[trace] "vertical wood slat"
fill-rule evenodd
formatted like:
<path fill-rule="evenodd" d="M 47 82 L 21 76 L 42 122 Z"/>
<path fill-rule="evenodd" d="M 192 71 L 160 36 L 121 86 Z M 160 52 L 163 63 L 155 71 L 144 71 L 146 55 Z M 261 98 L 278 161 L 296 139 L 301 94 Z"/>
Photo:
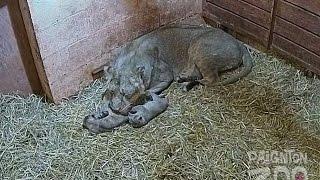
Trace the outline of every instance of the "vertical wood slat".
<path fill-rule="evenodd" d="M 52 93 L 44 67 L 38 44 L 35 33 L 31 17 L 29 6 L 27 1 L 25 0 L 19 0 L 20 9 L 21 11 L 26 30 L 28 37 L 31 50 L 34 59 L 34 63 L 37 70 L 41 85 L 42 85 L 43 93 L 44 94 L 46 99 L 52 102 L 53 102 L 53 98 Z"/>
<path fill-rule="evenodd" d="M 32 93 L 32 90 L 24 68 L 16 39 L 10 18 L 9 13 L 7 6 L 2 6 L 0 9 L 0 83 L 0 92 L 6 93 L 17 92 L 22 95 L 26 95 Z"/>
<path fill-rule="evenodd" d="M 22 61 L 31 87 L 34 93 L 36 94 L 43 95 L 43 91 L 34 61 L 31 51 L 28 38 L 23 20 L 19 5 L 19 1 L 17 0 L 11 0 L 7 2 L 7 5 L 10 17 L 12 23 L 12 27 L 14 31 Z"/>
<path fill-rule="evenodd" d="M 272 45 L 274 30 L 276 15 L 277 9 L 279 4 L 279 0 L 273 0 L 272 8 L 271 13 L 271 21 L 269 34 L 268 41 L 267 49 L 270 50 L 271 45 Z"/>

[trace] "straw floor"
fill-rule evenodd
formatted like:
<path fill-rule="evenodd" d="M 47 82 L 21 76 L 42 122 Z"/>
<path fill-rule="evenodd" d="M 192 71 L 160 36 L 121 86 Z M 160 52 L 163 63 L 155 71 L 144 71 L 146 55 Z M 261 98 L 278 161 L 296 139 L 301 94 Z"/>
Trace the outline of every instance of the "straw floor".
<path fill-rule="evenodd" d="M 256 51 L 252 53 L 256 64 L 253 71 L 249 76 L 234 84 L 223 87 L 217 87 L 211 88 L 199 87 L 187 93 L 182 92 L 175 83 L 165 92 L 171 104 L 168 110 L 143 128 L 134 129 L 129 126 L 123 126 L 115 131 L 91 137 L 86 130 L 82 129 L 82 121 L 83 117 L 97 108 L 101 102 L 101 93 L 105 90 L 103 80 L 97 81 L 75 96 L 59 105 L 44 103 L 37 96 L 22 97 L 15 95 L 0 95 L 0 179 L 154 179 L 249 179 L 247 173 L 249 169 L 268 167 L 272 169 L 278 165 L 270 164 L 261 164 L 250 162 L 247 153 L 249 151 L 272 150 L 281 151 L 293 149 L 308 154 L 308 162 L 300 166 L 307 168 L 309 179 L 320 179 L 320 79 L 304 77 L 301 72 L 271 56 Z M 285 164 L 290 169 L 295 168 L 295 164 Z"/>

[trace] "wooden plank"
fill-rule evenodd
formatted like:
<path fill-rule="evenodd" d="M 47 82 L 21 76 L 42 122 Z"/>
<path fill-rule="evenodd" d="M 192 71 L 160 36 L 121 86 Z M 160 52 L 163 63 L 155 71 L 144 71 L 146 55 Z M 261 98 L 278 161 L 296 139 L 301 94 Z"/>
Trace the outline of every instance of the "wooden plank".
<path fill-rule="evenodd" d="M 297 25 L 302 28 L 307 30 L 319 36 L 320 36 L 320 16 L 318 16 L 303 9 L 299 7 L 289 3 L 282 0 L 279 2 L 279 6 L 277 12 L 277 16 L 287 20 Z"/>
<path fill-rule="evenodd" d="M 205 17 L 225 26 L 236 31 L 237 32 L 241 34 L 246 35 L 252 38 L 260 43 L 265 46 L 268 44 L 269 30 L 239 16 L 238 15 L 210 3 L 206 3 L 208 4 L 204 7 L 204 12 L 203 12 Z"/>
<path fill-rule="evenodd" d="M 228 28 L 217 22 L 204 16 L 205 17 L 203 17 L 206 23 L 213 27 L 218 28 L 219 28 L 230 34 L 239 40 L 261 51 L 265 51 L 264 52 L 268 50 L 264 44 L 262 43 L 244 33 L 240 33 Z"/>
<path fill-rule="evenodd" d="M 312 71 L 320 75 L 320 56 L 317 55 L 306 49 L 283 37 L 279 35 L 275 34 L 273 39 L 272 50 L 273 50 L 287 57 L 293 57 L 299 64 Z"/>
<path fill-rule="evenodd" d="M 286 0 L 286 1 L 296 5 L 307 10 L 320 16 L 320 1 L 318 0 L 307 0 L 309 1 L 303 0 Z"/>
<path fill-rule="evenodd" d="M 273 1 L 275 0 L 242 0 L 256 6 L 269 12 L 271 12 L 273 5 Z"/>
<path fill-rule="evenodd" d="M 276 15 L 277 14 L 276 11 L 278 7 L 279 3 L 279 0 L 274 0 L 273 5 L 271 12 L 271 22 L 272 20 L 270 27 L 269 36 L 267 49 L 270 50 L 270 49 L 272 42 L 273 38 L 274 30 Z"/>
<path fill-rule="evenodd" d="M 276 18 L 275 30 L 274 32 L 304 47 L 309 50 L 318 55 L 320 55 L 320 37 L 313 34 L 299 27 L 280 18 Z"/>
<path fill-rule="evenodd" d="M 208 0 L 208 2 L 227 10 L 228 10 L 240 16 L 260 25 L 266 28 L 270 29 L 271 19 L 271 13 L 256 7 L 248 3 L 241 0 Z"/>
<path fill-rule="evenodd" d="M 0 83 L 0 93 L 7 93 L 18 92 L 22 95 L 27 95 L 32 93 L 32 90 L 24 68 L 19 50 L 13 29 L 12 30 L 12 25 L 7 7 L 8 6 L 3 6 L 0 10 Z"/>
<path fill-rule="evenodd" d="M 34 58 L 34 62 L 42 88 L 46 99 L 52 102 L 53 102 L 53 98 L 51 89 L 44 67 L 38 44 L 35 34 L 33 24 L 31 18 L 30 10 L 28 4 L 29 3 L 25 0 L 19 0 L 19 3 L 21 12 L 25 26 L 26 32 L 28 37 L 31 50 L 33 58 Z"/>
<path fill-rule="evenodd" d="M 274 53 L 281 56 L 282 57 L 289 63 L 290 63 L 297 68 L 302 70 L 304 73 L 308 73 L 308 75 L 310 71 L 315 74 L 320 75 L 320 69 L 311 65 L 308 63 L 307 63 L 300 58 L 295 57 L 290 54 L 290 53 L 285 51 L 282 49 L 275 47 L 271 47 L 271 49 L 273 52 Z M 311 76 L 313 76 L 312 74 Z"/>
<path fill-rule="evenodd" d="M 7 5 L 10 16 L 10 17 L 12 24 L 12 28 L 13 28 L 19 49 L 21 57 L 27 76 L 33 92 L 36 94 L 42 95 L 43 93 L 42 87 L 38 75 L 37 70 L 35 66 L 28 38 L 21 13 L 18 0 L 10 0 Z"/>

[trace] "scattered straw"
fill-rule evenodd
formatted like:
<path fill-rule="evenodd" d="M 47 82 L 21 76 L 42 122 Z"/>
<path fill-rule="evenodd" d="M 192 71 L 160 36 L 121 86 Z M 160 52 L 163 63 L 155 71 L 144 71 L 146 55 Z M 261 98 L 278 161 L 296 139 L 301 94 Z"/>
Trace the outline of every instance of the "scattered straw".
<path fill-rule="evenodd" d="M 0 95 L 0 110 L 1 114 L 0 127 L 1 131 L 0 152 L 0 179 L 162 179 L 247 179 L 247 170 L 262 166 L 258 164 L 250 163 L 246 153 L 252 150 L 275 150 L 294 149 L 308 153 L 309 162 L 305 166 L 309 173 L 309 179 L 320 179 L 319 157 L 320 114 L 320 80 L 303 77 L 302 73 L 274 58 L 257 52 L 253 52 L 256 65 L 253 72 L 246 78 L 234 84 L 223 87 L 207 88 L 200 87 L 187 93 L 182 92 L 175 83 L 166 92 L 171 104 L 168 110 L 145 127 L 140 129 L 134 129 L 128 126 L 121 127 L 117 131 L 93 137 L 83 130 L 81 124 L 84 116 L 98 107 L 101 102 L 100 96 L 104 89 L 103 81 L 97 81 L 70 100 L 58 105 L 43 103 L 38 97 L 30 96 L 25 98 L 15 95 Z"/>

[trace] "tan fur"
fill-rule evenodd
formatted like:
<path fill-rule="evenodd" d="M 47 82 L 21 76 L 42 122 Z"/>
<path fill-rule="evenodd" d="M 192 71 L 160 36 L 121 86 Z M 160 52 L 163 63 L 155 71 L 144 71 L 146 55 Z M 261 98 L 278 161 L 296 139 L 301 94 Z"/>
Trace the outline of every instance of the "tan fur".
<path fill-rule="evenodd" d="M 188 82 L 186 85 L 190 88 L 197 83 L 200 83 L 209 86 L 216 85 L 219 81 L 219 74 L 225 71 L 238 68 L 243 63 L 243 67 L 240 72 L 221 82 L 223 84 L 232 83 L 247 75 L 250 72 L 253 65 L 252 60 L 247 50 L 243 45 L 230 35 L 221 30 L 209 27 L 178 25 L 177 26 L 163 27 L 150 33 L 140 37 L 127 45 L 121 52 L 116 60 L 112 63 L 111 67 L 106 68 L 107 87 L 103 98 L 106 104 L 104 106 L 110 108 L 115 113 L 127 116 L 131 109 L 139 109 L 138 116 L 134 116 L 131 112 L 131 121 L 134 122 L 134 119 L 143 119 L 143 126 L 162 111 L 164 106 L 160 101 L 155 101 L 145 102 L 146 94 L 156 94 L 160 93 L 170 85 L 173 80 L 180 82 Z M 109 128 L 113 125 L 121 124 L 124 118 L 119 118 L 119 124 L 112 121 L 111 125 L 103 125 Z M 91 127 L 87 119 L 86 126 Z M 94 120 L 89 121 L 94 124 Z"/>

